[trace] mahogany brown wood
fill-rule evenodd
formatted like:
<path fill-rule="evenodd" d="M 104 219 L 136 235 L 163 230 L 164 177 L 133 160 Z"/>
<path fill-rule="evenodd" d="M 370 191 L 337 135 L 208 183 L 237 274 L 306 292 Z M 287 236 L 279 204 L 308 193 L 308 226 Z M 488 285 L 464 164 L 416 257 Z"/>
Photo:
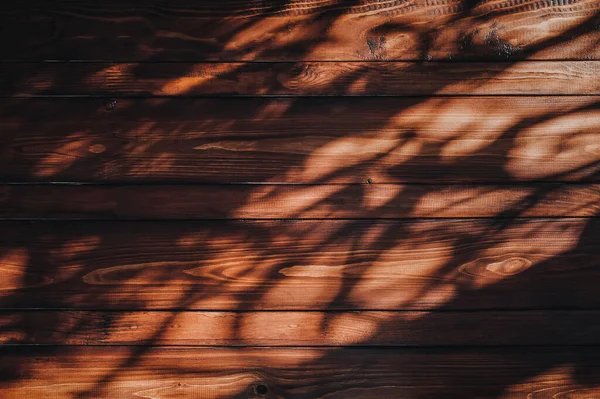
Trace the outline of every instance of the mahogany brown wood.
<path fill-rule="evenodd" d="M 279 219 L 283 218 L 300 219 L 314 218 L 345 219 L 399 218 L 562 217 L 597 216 L 600 209 L 600 184 L 555 184 L 541 183 L 525 185 L 427 185 L 365 184 L 351 185 L 338 184 L 322 185 L 83 185 L 0 185 L 0 219 L 11 219 Z"/>
<path fill-rule="evenodd" d="M 600 181 L 600 97 L 591 96 L 557 97 L 358 98 L 337 98 L 151 99 L 16 99 L 0 99 L 3 150 L 0 159 L 0 175 L 4 181 L 157 182 L 227 183 L 238 182 L 311 183 L 363 183 L 368 179 L 377 183 L 456 183 L 463 182 Z"/>
<path fill-rule="evenodd" d="M 526 62 L 480 62 L 271 62 L 249 63 L 239 62 L 217 63 L 76 63 L 64 62 L 38 63 L 0 63 L 0 87 L 4 94 L 20 97 L 76 95 L 91 96 L 250 96 L 271 95 L 294 96 L 388 96 L 481 95 L 600 95 L 600 83 L 597 77 L 600 61 Z"/>
<path fill-rule="evenodd" d="M 0 398 L 14 399 L 383 399 L 590 399 L 600 397 L 600 0 L 149 0 L 145 1 L 21 0 L 0 6 Z"/>
<path fill-rule="evenodd" d="M 202 310 L 242 311 L 247 310 L 388 310 L 597 309 L 600 305 L 597 289 L 600 277 L 599 218 L 534 219 L 410 220 L 215 221 L 193 222 L 171 221 L 93 222 L 89 221 L 53 222 L 0 222 L 1 251 L 0 270 L 3 285 L 0 307 L 4 309 L 45 309 Z"/>
<path fill-rule="evenodd" d="M 537 60 L 600 59 L 599 34 L 597 29 L 599 5 L 596 0 L 574 1 L 541 1 L 521 2 L 516 0 L 469 2 L 454 0 L 403 2 L 399 1 L 341 0 L 293 1 L 276 0 L 264 1 L 234 1 L 204 0 L 200 2 L 155 0 L 149 2 L 125 1 L 97 3 L 89 0 L 44 2 L 37 0 L 23 0 L 3 6 L 0 23 L 10 35 L 2 35 L 3 57 L 10 59 L 47 60 L 167 60 L 171 61 L 200 60 L 399 60 L 472 60 L 533 59 Z"/>
<path fill-rule="evenodd" d="M 20 382 L 0 381 L 4 397 L 22 399 L 68 397 L 109 397 L 113 398 L 170 397 L 210 399 L 283 398 L 365 398 L 398 397 L 425 399 L 444 397 L 516 399 L 558 397 L 566 395 L 593 398 L 598 395 L 597 381 L 600 374 L 600 353 L 596 347 L 530 348 L 475 348 L 471 349 L 425 348 L 414 349 L 398 348 L 287 348 L 127 347 L 34 347 L 5 348 L 0 352 L 4 361 L 0 366 L 4 376 L 20 377 Z"/>

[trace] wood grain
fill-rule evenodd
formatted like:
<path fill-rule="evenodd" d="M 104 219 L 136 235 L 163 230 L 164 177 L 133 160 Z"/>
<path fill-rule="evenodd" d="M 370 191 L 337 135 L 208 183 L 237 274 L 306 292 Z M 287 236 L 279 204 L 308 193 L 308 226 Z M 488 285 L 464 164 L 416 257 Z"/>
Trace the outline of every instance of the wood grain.
<path fill-rule="evenodd" d="M 420 0 L 409 2 L 364 0 L 347 2 L 341 0 L 240 2 L 236 1 L 211 1 L 193 2 L 181 0 L 144 2 L 132 1 L 107 2 L 101 5 L 86 0 L 45 2 L 23 0 L 3 6 L 0 24 L 6 33 L 2 37 L 3 57 L 9 59 L 165 60 L 193 61 L 210 60 L 381 60 L 462 59 L 466 60 L 505 59 L 599 59 L 598 2 L 593 0 L 556 2 L 546 1 L 521 2 L 500 0 L 473 2 L 454 0 L 430 1 Z"/>
<path fill-rule="evenodd" d="M 386 218 L 561 217 L 597 216 L 600 209 L 600 184 L 539 184 L 524 185 L 434 185 L 424 184 L 408 185 L 386 184 L 338 185 L 80 185 L 0 185 L 0 218 L 5 219 L 235 219 Z"/>
<path fill-rule="evenodd" d="M 600 182 L 600 97 L 539 97 L 364 98 L 312 98 L 142 99 L 113 101 L 102 99 L 0 99 L 0 119 L 3 148 L 0 153 L 0 176 L 5 181 L 170 182 L 225 183 L 250 182 L 298 183 L 364 183 L 368 178 L 379 183 L 424 182 L 433 183 L 561 181 Z"/>
<path fill-rule="evenodd" d="M 419 63 L 403 62 L 338 62 L 208 63 L 0 63 L 0 88 L 4 96 L 27 97 L 57 95 L 111 96 L 201 96 L 226 95 L 257 96 L 264 95 L 308 96 L 337 95 L 359 96 L 364 95 L 412 95 L 416 96 L 449 95 L 600 95 L 600 81 L 598 77 L 600 61 L 566 61 L 562 62 L 541 61 L 537 62 L 454 63 L 436 62 Z"/>
<path fill-rule="evenodd" d="M 61 345 L 98 345 L 102 344 L 155 345 L 256 346 L 439 346 L 530 345 L 600 345 L 600 311 L 550 311 L 418 312 L 223 312 L 110 312 L 88 311 L 35 311 L 31 312 L 0 312 L 0 345 L 28 344 Z"/>
<path fill-rule="evenodd" d="M 455 220 L 370 221 L 366 220 L 161 222 L 0 222 L 0 266 L 2 285 L 0 304 L 1 309 L 70 309 L 175 310 L 180 309 L 237 311 L 246 310 L 353 310 L 578 309 L 599 309 L 600 303 L 597 288 L 600 281 L 600 219 L 563 219 Z"/>
<path fill-rule="evenodd" d="M 372 398 L 555 399 L 600 397 L 600 131 L 600 2 L 596 0 L 413 0 L 265 0 L 149 1 L 27 0 L 3 6 L 0 12 L 0 142 L 0 397 L 24 399 L 91 398 L 311 399 Z"/>
<path fill-rule="evenodd" d="M 53 399 L 58 397 L 163 398 L 199 398 L 204 399 L 291 398 L 407 398 L 430 399 L 442 397 L 455 398 L 487 398 L 510 399 L 568 397 L 594 398 L 599 394 L 598 379 L 600 372 L 600 353 L 597 348 L 567 347 L 563 348 L 465 349 L 375 349 L 353 348 L 325 349 L 173 348 L 90 347 L 70 348 L 1 348 L 4 361 L 0 366 L 4 376 L 0 385 L 2 396 L 8 399 Z M 256 395 L 257 385 L 266 385 L 266 395 Z"/>

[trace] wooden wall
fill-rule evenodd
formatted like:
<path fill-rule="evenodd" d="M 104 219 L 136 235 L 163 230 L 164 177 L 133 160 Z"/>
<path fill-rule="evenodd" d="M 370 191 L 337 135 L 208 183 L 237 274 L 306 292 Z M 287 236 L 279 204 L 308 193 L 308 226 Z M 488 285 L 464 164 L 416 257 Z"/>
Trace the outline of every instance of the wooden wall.
<path fill-rule="evenodd" d="M 87 0 L 22 0 L 0 6 L 0 398 L 98 398 L 283 398 L 287 399 L 392 398 L 592 399 L 600 396 L 600 0 L 169 0 L 98 2 Z"/>

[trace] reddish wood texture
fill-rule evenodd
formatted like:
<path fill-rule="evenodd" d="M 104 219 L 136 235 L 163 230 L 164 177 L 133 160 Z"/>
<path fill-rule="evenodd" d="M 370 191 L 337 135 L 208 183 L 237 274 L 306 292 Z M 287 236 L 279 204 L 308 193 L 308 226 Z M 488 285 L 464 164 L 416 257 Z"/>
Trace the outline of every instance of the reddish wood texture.
<path fill-rule="evenodd" d="M 0 344 L 9 345 L 35 344 L 54 345 L 178 345 L 287 347 L 292 346 L 459 346 L 596 345 L 600 344 L 600 311 L 518 311 L 446 312 L 251 312 L 169 312 L 45 311 L 23 312 L 0 312 Z"/>
<path fill-rule="evenodd" d="M 414 218 L 525 217 L 597 216 L 600 209 L 600 184 L 577 185 L 573 184 L 487 185 L 428 185 L 366 184 L 359 185 L 126 185 L 122 186 L 86 185 L 0 185 L 0 218 L 7 219 L 233 219 L 380 218 Z"/>
<path fill-rule="evenodd" d="M 0 370 L 7 376 L 21 376 L 18 382 L 0 381 L 5 399 L 52 399 L 59 397 L 162 398 L 239 399 L 274 398 L 297 399 L 320 398 L 391 398 L 430 399 L 444 397 L 472 399 L 486 397 L 504 399 L 548 398 L 566 396 L 593 398 L 599 394 L 598 379 L 600 375 L 600 353 L 597 348 L 567 347 L 560 348 L 440 349 L 397 349 L 332 348 L 278 349 L 224 348 L 72 347 L 28 348 L 1 348 L 3 362 Z"/>
<path fill-rule="evenodd" d="M 115 96 L 197 96 L 230 95 L 253 96 L 260 95 L 311 96 L 334 95 L 392 95 L 415 96 L 452 95 L 600 95 L 600 82 L 597 78 L 600 61 L 570 61 L 558 62 L 541 61 L 520 63 L 504 62 L 461 62 L 429 62 L 425 63 L 395 62 L 339 62 L 204 63 L 0 63 L 0 88 L 7 95 L 23 97 L 55 95 Z"/>
<path fill-rule="evenodd" d="M 392 0 L 169 0 L 94 2 L 87 0 L 23 0 L 0 7 L 0 397 L 24 399 L 160 398 L 327 399 L 405 398 L 412 399 L 588 399 L 600 397 L 600 183 L 600 2 L 596 0 Z"/>
<path fill-rule="evenodd" d="M 600 219 L 570 218 L 566 219 L 511 219 L 370 221 L 366 220 L 161 222 L 0 222 L 1 251 L 0 266 L 2 285 L 0 306 L 5 309 L 47 308 L 52 309 L 206 309 L 230 311 L 274 309 L 287 310 L 362 310 L 559 309 L 597 309 L 600 305 L 597 289 L 600 277 L 599 249 Z"/>
<path fill-rule="evenodd" d="M 469 2 L 457 0 L 425 1 L 350 1 L 338 0 L 296 1 L 273 0 L 267 1 L 178 1 L 154 0 L 149 2 L 127 1 L 97 3 L 89 0 L 44 2 L 37 0 L 22 0 L 4 6 L 0 21 L 7 34 L 2 39 L 3 56 L 10 59 L 125 60 L 337 60 L 420 60 L 443 59 L 486 60 L 511 59 L 561 60 L 568 59 L 599 59 L 598 2 L 594 0 L 576 1 L 491 1 Z"/>
<path fill-rule="evenodd" d="M 104 99 L 0 99 L 0 120 L 3 146 L 0 155 L 0 175 L 4 181 L 168 182 L 221 183 L 246 182 L 303 183 L 363 183 L 368 179 L 378 183 L 416 182 L 421 183 L 565 181 L 600 182 L 600 97 L 541 97 L 362 98 L 305 98 L 283 99 L 266 98 L 222 99 L 119 99 L 115 102 Z"/>

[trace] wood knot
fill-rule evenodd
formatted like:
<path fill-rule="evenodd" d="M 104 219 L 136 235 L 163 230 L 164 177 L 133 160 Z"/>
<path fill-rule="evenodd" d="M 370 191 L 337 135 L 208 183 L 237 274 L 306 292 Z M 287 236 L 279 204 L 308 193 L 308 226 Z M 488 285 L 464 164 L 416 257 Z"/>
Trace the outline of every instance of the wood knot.
<path fill-rule="evenodd" d="M 106 151 L 106 146 L 101 144 L 95 144 L 89 146 L 88 151 L 95 154 L 100 154 Z"/>
<path fill-rule="evenodd" d="M 382 59 L 384 55 L 386 48 L 386 39 L 382 35 L 377 38 L 367 38 L 366 43 L 369 49 L 370 56 L 374 59 Z"/>
<path fill-rule="evenodd" d="M 109 99 L 104 102 L 105 109 L 108 111 L 111 111 L 115 109 L 117 104 L 117 101 L 112 99 Z"/>
<path fill-rule="evenodd" d="M 266 384 L 262 383 L 256 383 L 251 386 L 251 387 L 248 393 L 248 397 L 252 399 L 253 398 L 263 398 L 267 397 L 269 390 L 268 386 Z"/>
<path fill-rule="evenodd" d="M 509 58 L 515 53 L 520 51 L 522 49 L 518 46 L 515 46 L 508 42 L 500 38 L 495 30 L 491 30 L 488 34 L 485 39 L 485 43 L 492 51 L 495 56 L 499 58 Z"/>
<path fill-rule="evenodd" d="M 266 385 L 262 384 L 258 384 L 255 388 L 257 394 L 260 395 L 266 395 L 268 392 L 268 388 Z"/>
<path fill-rule="evenodd" d="M 299 77 L 301 76 L 309 70 L 309 66 L 305 64 L 298 63 L 294 65 L 293 65 L 291 69 L 290 70 L 290 76 L 295 77 Z"/>
<path fill-rule="evenodd" d="M 504 276 L 510 276 L 518 274 L 526 270 L 530 267 L 532 263 L 530 260 L 520 257 L 512 257 L 505 260 L 488 264 L 485 269 L 491 272 Z"/>
<path fill-rule="evenodd" d="M 465 264 L 459 267 L 460 272 L 468 276 L 470 281 L 476 286 L 483 286 L 497 282 L 507 277 L 513 276 L 522 273 L 531 268 L 533 264 L 538 262 L 539 257 L 534 255 L 533 259 L 528 259 L 512 254 L 498 256 L 481 258 Z"/>

